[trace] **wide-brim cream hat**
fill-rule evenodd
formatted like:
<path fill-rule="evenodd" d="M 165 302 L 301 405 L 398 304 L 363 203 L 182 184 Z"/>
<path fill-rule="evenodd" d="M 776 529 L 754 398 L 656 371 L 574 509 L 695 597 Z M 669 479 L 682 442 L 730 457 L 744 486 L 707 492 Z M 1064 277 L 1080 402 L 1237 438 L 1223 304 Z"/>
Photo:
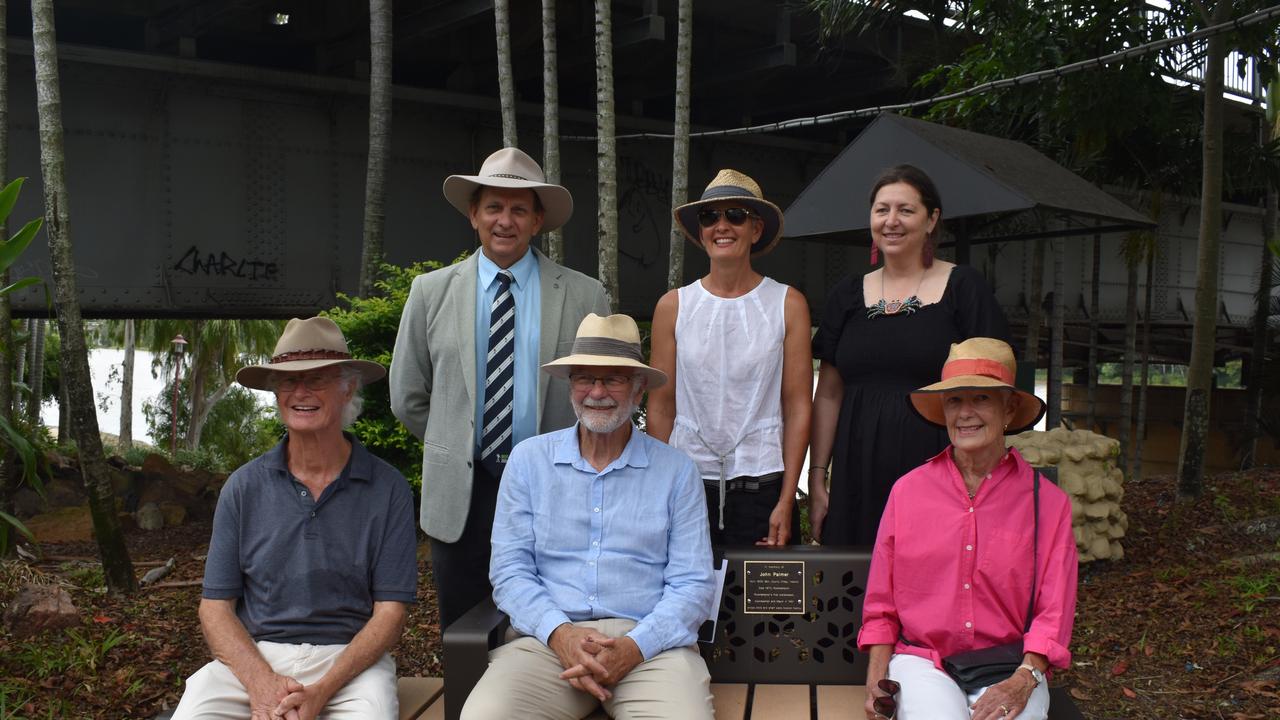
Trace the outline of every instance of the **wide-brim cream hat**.
<path fill-rule="evenodd" d="M 627 315 L 616 314 L 605 317 L 590 313 L 581 321 L 570 354 L 542 365 L 542 369 L 552 376 L 566 378 L 573 366 L 625 367 L 634 369 L 648 378 L 648 389 L 652 390 L 665 384 L 669 378 L 663 371 L 653 368 L 643 362 L 639 329 L 634 319 Z"/>
<path fill-rule="evenodd" d="M 1011 347 L 1003 340 L 979 337 L 952 344 L 942 371 L 942 380 L 914 391 L 909 396 L 913 408 L 926 421 L 942 427 L 946 426 L 942 401 L 944 392 L 962 389 L 1007 388 L 1023 398 L 1003 434 L 1010 435 L 1020 433 L 1035 426 L 1046 411 L 1046 404 L 1039 397 L 1015 387 L 1016 361 Z"/>
<path fill-rule="evenodd" d="M 235 380 L 245 387 L 262 390 L 271 390 L 269 379 L 274 372 L 301 372 L 336 365 L 345 365 L 359 372 L 363 385 L 382 379 L 386 374 L 385 368 L 376 362 L 354 359 L 351 355 L 342 332 L 331 319 L 323 317 L 314 317 L 305 319 L 290 319 L 276 344 L 272 357 L 267 364 L 246 366 L 237 372 Z"/>
<path fill-rule="evenodd" d="M 477 187 L 484 186 L 503 188 L 531 188 L 537 195 L 545 212 L 541 232 L 549 232 L 563 226 L 571 217 L 573 210 L 573 200 L 569 191 L 562 186 L 545 182 L 545 174 L 536 161 L 518 148 L 508 147 L 492 153 L 483 163 L 478 175 L 451 175 L 443 181 L 443 195 L 464 216 L 470 216 L 471 199 Z"/>
<path fill-rule="evenodd" d="M 702 247 L 700 236 L 701 230 L 698 220 L 698 214 L 703 205 L 728 200 L 737 201 L 760 216 L 763 221 L 763 228 L 760 238 L 752 245 L 751 258 L 759 257 L 771 251 L 780 240 L 783 227 L 783 213 L 777 205 L 764 199 L 760 186 L 750 177 L 734 169 L 722 169 L 707 186 L 699 200 L 677 207 L 673 212 L 675 219 L 688 239 L 696 245 Z"/>

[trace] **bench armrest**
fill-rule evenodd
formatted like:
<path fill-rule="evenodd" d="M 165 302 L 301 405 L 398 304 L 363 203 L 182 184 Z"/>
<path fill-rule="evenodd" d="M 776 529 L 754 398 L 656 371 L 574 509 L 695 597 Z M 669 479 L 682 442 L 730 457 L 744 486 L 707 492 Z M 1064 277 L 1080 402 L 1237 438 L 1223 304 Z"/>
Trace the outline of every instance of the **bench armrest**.
<path fill-rule="evenodd" d="M 509 624 L 509 619 L 497 609 L 491 598 L 486 598 L 449 626 L 443 633 L 445 678 L 445 720 L 458 720 L 462 707 L 471 691 L 487 669 L 489 651 L 501 644 Z"/>

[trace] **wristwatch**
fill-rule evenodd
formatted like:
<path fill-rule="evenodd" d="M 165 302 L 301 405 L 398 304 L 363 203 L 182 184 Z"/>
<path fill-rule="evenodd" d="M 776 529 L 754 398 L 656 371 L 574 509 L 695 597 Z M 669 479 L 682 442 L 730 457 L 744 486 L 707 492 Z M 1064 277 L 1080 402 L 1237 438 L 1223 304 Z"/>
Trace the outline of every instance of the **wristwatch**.
<path fill-rule="evenodd" d="M 1028 663 L 1024 663 L 1017 668 L 1020 670 L 1025 669 L 1029 671 L 1035 681 L 1037 686 L 1045 681 L 1045 676 L 1043 671 Z"/>

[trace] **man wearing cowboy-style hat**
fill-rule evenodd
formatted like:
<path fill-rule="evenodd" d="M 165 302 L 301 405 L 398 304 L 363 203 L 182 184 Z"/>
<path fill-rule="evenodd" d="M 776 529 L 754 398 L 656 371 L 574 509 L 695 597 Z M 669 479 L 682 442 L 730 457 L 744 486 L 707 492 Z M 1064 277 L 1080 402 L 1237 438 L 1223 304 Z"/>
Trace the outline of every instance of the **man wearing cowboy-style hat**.
<path fill-rule="evenodd" d="M 487 157 L 478 175 L 450 175 L 442 185 L 446 200 L 468 219 L 479 238 L 480 250 L 463 262 L 416 277 L 404 308 L 390 370 L 390 394 L 393 413 L 424 443 L 420 525 L 431 539 L 431 560 L 443 629 L 491 592 L 487 576 L 490 532 L 499 481 L 512 446 L 528 437 L 573 424 L 565 381 L 538 375 L 538 365 L 551 360 L 572 341 L 577 324 L 589 312 L 607 312 L 607 300 L 600 282 L 555 263 L 530 246 L 533 235 L 561 227 L 572 215 L 572 195 L 562 186 L 546 183 L 538 163 L 517 148 L 504 148 Z"/>
<path fill-rule="evenodd" d="M 508 615 L 517 638 L 491 652 L 489 668 L 463 707 L 463 720 L 585 717 L 602 705 L 612 718 L 711 718 L 710 675 L 694 646 L 699 626 L 708 617 L 714 593 L 714 579 L 703 488 L 695 466 L 685 454 L 637 430 L 630 421 L 646 389 L 663 386 L 666 374 L 643 363 L 637 324 L 626 315 L 591 316 L 583 320 L 569 355 L 542 366 L 546 374 L 569 381 L 577 426 L 533 437 L 514 449 L 501 486 L 494 528 L 491 574 L 497 606 Z"/>
<path fill-rule="evenodd" d="M 311 719 L 322 713 L 328 718 L 396 718 L 398 713 L 395 663 L 388 653 L 400 636 L 407 614 L 406 605 L 415 601 L 417 572 L 412 493 L 399 471 L 374 456 L 343 428 L 354 422 L 360 411 L 359 387 L 382 378 L 386 370 L 377 363 L 352 358 L 339 327 L 326 317 L 289 320 L 269 362 L 242 368 L 235 378 L 245 387 L 273 391 L 287 435 L 276 447 L 234 471 L 220 491 L 207 558 L 199 613 L 202 630 L 215 659 L 190 677 L 174 718 L 188 720 L 216 717 Z"/>

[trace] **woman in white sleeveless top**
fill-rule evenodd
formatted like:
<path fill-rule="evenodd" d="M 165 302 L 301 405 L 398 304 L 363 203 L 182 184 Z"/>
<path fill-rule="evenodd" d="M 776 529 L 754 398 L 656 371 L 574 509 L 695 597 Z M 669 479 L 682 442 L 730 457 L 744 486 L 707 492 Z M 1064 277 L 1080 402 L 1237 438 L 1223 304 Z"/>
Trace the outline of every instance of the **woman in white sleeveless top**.
<path fill-rule="evenodd" d="M 782 212 L 764 198 L 754 179 L 726 168 L 708 185 L 700 200 L 675 208 L 675 218 L 690 240 L 709 253 L 710 274 L 687 286 L 667 292 L 654 309 L 651 363 L 675 380 L 649 394 L 646 424 L 648 433 L 688 453 L 697 464 L 705 484 L 712 540 L 715 545 L 781 545 L 800 541 L 796 488 L 807 447 L 811 408 L 812 376 L 809 310 L 802 293 L 756 273 L 750 261 L 772 250 L 781 236 Z"/>

